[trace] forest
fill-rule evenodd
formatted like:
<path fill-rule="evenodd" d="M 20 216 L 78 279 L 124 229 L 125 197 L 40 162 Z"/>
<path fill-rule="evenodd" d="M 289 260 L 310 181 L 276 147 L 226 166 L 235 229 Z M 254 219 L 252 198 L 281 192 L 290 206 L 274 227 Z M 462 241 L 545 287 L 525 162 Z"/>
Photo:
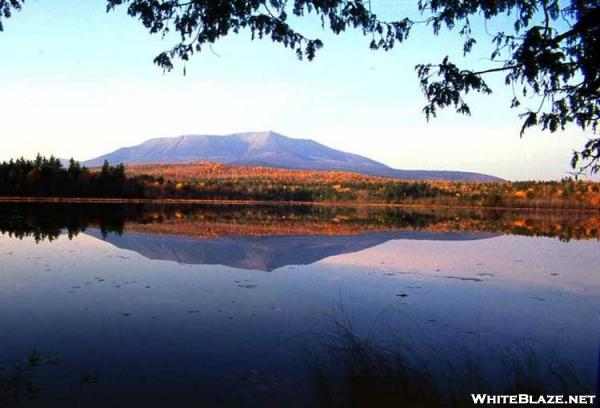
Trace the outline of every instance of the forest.
<path fill-rule="evenodd" d="M 125 167 L 121 164 L 112 166 L 107 162 L 99 169 L 93 171 L 80 165 L 80 163 L 72 159 L 65 169 L 60 160 L 52 156 L 48 158 L 39 155 L 33 160 L 27 160 L 23 158 L 0 163 L 0 196 L 49 197 L 134 197 L 143 195 L 143 185 L 135 178 L 128 178 L 125 174 Z"/>
<path fill-rule="evenodd" d="M 318 171 L 225 165 L 205 162 L 182 164 L 131 165 L 111 165 L 107 162 L 100 168 L 87 168 L 72 159 L 65 168 L 59 159 L 39 155 L 33 160 L 20 159 L 0 163 L 0 197 L 112 198 L 133 199 L 181 199 L 321 203 L 416 205 L 431 206 L 453 206 L 498 208 L 600 209 L 600 183 L 566 178 L 559 181 L 527 181 L 490 183 L 399 180 L 338 171 Z"/>

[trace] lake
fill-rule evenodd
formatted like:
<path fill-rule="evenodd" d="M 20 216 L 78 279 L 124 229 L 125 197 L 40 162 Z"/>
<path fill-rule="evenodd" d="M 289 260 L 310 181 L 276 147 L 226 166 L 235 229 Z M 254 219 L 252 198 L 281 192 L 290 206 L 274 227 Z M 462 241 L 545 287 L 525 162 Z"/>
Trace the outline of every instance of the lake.
<path fill-rule="evenodd" d="M 205 206 L 21 204 L 3 204 L 0 212 L 0 406 L 328 406 L 442 406 L 452 401 L 468 406 L 470 392 L 595 394 L 598 390 L 600 358 L 600 213 L 580 213 L 287 206 Z"/>

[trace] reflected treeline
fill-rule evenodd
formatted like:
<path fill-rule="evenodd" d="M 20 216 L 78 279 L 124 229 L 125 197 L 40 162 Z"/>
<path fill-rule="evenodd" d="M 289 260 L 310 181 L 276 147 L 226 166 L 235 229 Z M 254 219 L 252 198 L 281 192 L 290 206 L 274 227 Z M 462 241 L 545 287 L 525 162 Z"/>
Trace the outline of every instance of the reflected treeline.
<path fill-rule="evenodd" d="M 32 237 L 38 242 L 45 240 L 51 241 L 57 238 L 64 232 L 71 238 L 86 230 L 89 226 L 98 227 L 104 235 L 111 232 L 122 234 L 126 220 L 135 219 L 135 214 L 144 212 L 132 206 L 110 205 L 87 205 L 83 206 L 58 204 L 54 205 L 34 204 L 0 204 L 0 233 L 21 239 L 28 237 Z"/>
<path fill-rule="evenodd" d="M 99 228 L 104 237 L 108 233 L 140 232 L 204 238 L 230 235 L 253 236 L 292 235 L 348 235 L 361 233 L 405 230 L 412 231 L 447 232 L 478 232 L 551 237 L 566 241 L 573 239 L 600 239 L 600 214 L 596 212 L 568 212 L 536 211 L 518 212 L 502 210 L 484 210 L 397 208 L 385 207 L 338 207 L 299 205 L 265 205 L 261 206 L 239 205 L 192 205 L 182 206 L 147 204 L 53 204 L 25 203 L 16 204 L 2 203 L 0 207 L 0 232 L 19 238 L 32 237 L 37 241 L 56 239 L 62 232 L 72 237 L 84 231 L 89 227 Z"/>

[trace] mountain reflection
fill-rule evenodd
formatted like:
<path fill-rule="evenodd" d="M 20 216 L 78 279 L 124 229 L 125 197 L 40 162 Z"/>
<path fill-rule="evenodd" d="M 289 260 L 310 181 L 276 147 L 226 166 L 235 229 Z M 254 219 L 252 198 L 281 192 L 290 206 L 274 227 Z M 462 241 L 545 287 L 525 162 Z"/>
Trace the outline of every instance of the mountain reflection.
<path fill-rule="evenodd" d="M 104 240 L 119 248 L 134 251 L 149 259 L 174 261 L 185 264 L 199 264 L 222 265 L 243 269 L 270 271 L 288 265 L 307 265 L 328 257 L 360 251 L 396 239 L 453 240 L 462 240 L 483 239 L 496 236 L 497 234 L 448 232 L 444 233 L 410 231 L 406 232 L 399 231 L 395 232 L 377 232 L 349 235 L 288 235 L 266 236 L 231 236 L 202 239 L 178 236 L 150 234 L 145 233 L 109 234 L 104 236 Z M 85 233 L 101 240 L 102 234 L 99 229 L 90 229 Z"/>

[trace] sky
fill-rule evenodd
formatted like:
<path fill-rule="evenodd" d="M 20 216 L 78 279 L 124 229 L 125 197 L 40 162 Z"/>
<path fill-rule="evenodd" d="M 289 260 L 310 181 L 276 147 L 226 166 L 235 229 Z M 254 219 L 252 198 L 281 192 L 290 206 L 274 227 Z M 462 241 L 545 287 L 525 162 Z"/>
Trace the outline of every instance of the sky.
<path fill-rule="evenodd" d="M 369 39 L 354 31 L 337 36 L 321 31 L 318 21 L 309 19 L 297 23 L 301 32 L 318 36 L 326 43 L 313 62 L 298 61 L 293 52 L 267 40 L 252 40 L 246 31 L 223 39 L 210 49 L 194 56 L 183 73 L 183 63 L 167 74 L 151 62 L 156 55 L 174 44 L 173 39 L 150 35 L 139 22 L 126 15 L 124 7 L 106 14 L 104 0 L 75 1 L 71 0 L 27 0 L 23 10 L 4 22 L 5 31 L 0 34 L 0 161 L 19 156 L 32 157 L 37 153 L 84 160 L 152 138 L 194 134 L 225 134 L 243 131 L 273 130 L 290 137 L 312 139 L 334 148 L 370 157 L 396 168 L 458 170 L 482 172 L 513 180 L 532 179 L 559 179 L 568 175 L 572 150 L 581 148 L 589 136 L 574 129 L 552 134 L 531 130 L 521 139 L 519 111 L 509 108 L 512 91 L 503 87 L 501 76 L 489 79 L 495 94 L 488 96 L 470 96 L 472 116 L 465 117 L 448 110 L 428 122 L 421 111 L 426 102 L 420 90 L 414 67 L 417 63 L 438 62 L 446 55 L 459 55 L 463 45 L 455 34 L 445 33 L 436 39 L 425 27 L 417 29 L 407 42 L 389 52 L 369 50 Z M 412 1 L 377 0 L 377 12 L 388 19 L 414 13 Z M 482 41 L 464 65 L 481 67 L 490 50 Z M 475 27 L 475 34 L 483 34 L 483 27 Z M 491 22 L 501 27 L 505 21 Z"/>

